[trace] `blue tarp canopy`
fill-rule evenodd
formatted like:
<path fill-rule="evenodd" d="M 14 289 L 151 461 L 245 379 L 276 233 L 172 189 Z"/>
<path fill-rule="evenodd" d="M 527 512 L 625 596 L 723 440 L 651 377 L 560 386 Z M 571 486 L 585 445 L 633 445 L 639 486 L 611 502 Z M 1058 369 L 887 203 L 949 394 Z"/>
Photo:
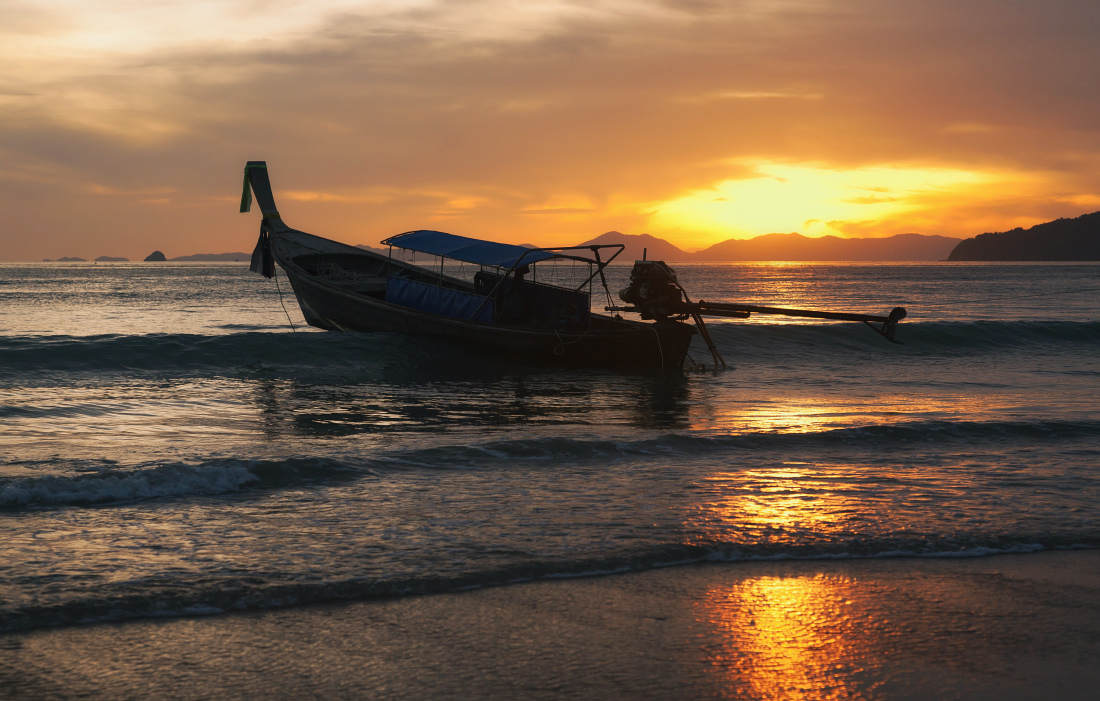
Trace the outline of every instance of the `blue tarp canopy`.
<path fill-rule="evenodd" d="M 475 264 L 508 268 L 513 267 L 522 255 L 522 264 L 532 263 L 563 256 L 547 251 L 537 251 L 521 246 L 491 242 L 430 230 L 419 230 L 396 235 L 384 240 L 382 244 L 395 246 L 405 249 Z"/>
<path fill-rule="evenodd" d="M 487 297 L 404 278 L 395 275 L 388 279 L 385 301 L 400 305 L 454 318 L 484 323 L 492 323 L 494 314 L 494 300 Z"/>

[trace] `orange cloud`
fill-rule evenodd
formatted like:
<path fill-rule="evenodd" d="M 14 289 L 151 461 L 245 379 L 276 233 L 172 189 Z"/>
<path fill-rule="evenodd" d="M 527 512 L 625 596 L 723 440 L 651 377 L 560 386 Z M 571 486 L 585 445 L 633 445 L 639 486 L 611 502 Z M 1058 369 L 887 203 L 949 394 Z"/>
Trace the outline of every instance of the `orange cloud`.
<path fill-rule="evenodd" d="M 183 252 L 250 247 L 254 229 L 227 204 L 237 193 L 244 160 L 268 159 L 281 209 L 294 226 L 358 244 L 424 225 L 514 242 L 562 243 L 612 230 L 652 233 L 686 246 L 771 230 L 870 235 L 907 231 L 963 236 L 1092 210 L 1100 203 L 1100 96 L 1089 81 L 1100 72 L 1100 51 L 1091 28 L 1100 20 L 1100 5 L 1067 0 L 1006 6 L 973 0 L 951 3 L 815 0 L 769 3 L 717 3 L 610 0 L 521 4 L 490 0 L 403 3 L 338 0 L 284 4 L 279 12 L 257 13 L 252 2 L 80 3 L 58 1 L 50 4 L 10 3 L 0 27 L 0 203 L 0 260 L 99 254 L 108 250 L 135 257 L 178 244 Z M 861 178 L 831 186 L 828 174 L 891 172 L 971 174 L 975 179 L 912 186 Z M 767 193 L 745 209 L 745 187 L 760 185 L 760 172 L 769 176 Z"/>

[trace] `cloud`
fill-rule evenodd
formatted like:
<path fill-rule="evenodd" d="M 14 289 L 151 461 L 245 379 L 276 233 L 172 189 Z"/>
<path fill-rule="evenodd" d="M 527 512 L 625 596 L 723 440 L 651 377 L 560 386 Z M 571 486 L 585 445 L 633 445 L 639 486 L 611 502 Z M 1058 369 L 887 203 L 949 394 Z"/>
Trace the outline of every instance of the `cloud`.
<path fill-rule="evenodd" d="M 700 95 L 671 98 L 676 101 L 692 103 L 703 103 L 724 100 L 763 100 L 782 99 L 805 100 L 817 100 L 824 99 L 825 95 L 821 93 L 811 92 L 792 92 L 735 90 L 719 90 Z"/>
<path fill-rule="evenodd" d="M 425 215 L 462 226 L 467 234 L 544 243 L 645 226 L 656 206 L 746 175 L 754 163 L 816 163 L 840 170 L 900 167 L 1013 173 L 1032 183 L 1017 199 L 1004 201 L 1006 223 L 1023 211 L 1077 215 L 1100 190 L 1098 104 L 1100 6 L 1090 2 L 1011 3 L 971 0 L 956 3 L 898 2 L 553 2 L 527 5 L 492 1 L 272 3 L 155 3 L 129 13 L 130 3 L 69 4 L 57 29 L 23 5 L 22 30 L 8 28 L 0 59 L 10 68 L 0 81 L 0 203 L 9 214 L 8 231 L 34 232 L 35 237 L 0 235 L 0 258 L 97 254 L 89 250 L 46 251 L 28 245 L 91 246 L 142 252 L 153 229 L 206 250 L 250 229 L 219 198 L 236 193 L 244 160 L 267 158 L 283 212 L 299 227 L 358 243 L 416 227 Z M 931 232 L 967 235 L 992 221 L 992 209 L 929 201 L 921 224 Z M 864 181 L 865 194 L 843 197 L 872 207 L 899 195 Z M 161 207 L 142 200 L 144 188 L 164 188 Z M 107 195 L 88 189 L 92 183 L 130 195 Z M 842 219 L 812 212 L 798 221 Z"/>
<path fill-rule="evenodd" d="M 851 204 L 882 204 L 886 203 L 897 202 L 901 200 L 901 198 L 895 197 L 873 196 L 864 196 L 866 197 L 847 198 L 839 200 L 841 202 Z"/>

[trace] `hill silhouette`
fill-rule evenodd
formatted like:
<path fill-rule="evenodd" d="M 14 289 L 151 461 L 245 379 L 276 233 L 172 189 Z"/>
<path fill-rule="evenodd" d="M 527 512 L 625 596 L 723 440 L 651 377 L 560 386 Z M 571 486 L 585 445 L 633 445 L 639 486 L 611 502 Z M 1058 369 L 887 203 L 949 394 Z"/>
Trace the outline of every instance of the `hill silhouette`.
<path fill-rule="evenodd" d="M 672 244 L 648 234 L 629 235 L 614 231 L 610 231 L 579 245 L 608 244 L 624 243 L 626 248 L 616 259 L 616 263 L 623 262 L 632 262 L 643 258 L 643 249 L 646 249 L 646 257 L 651 260 L 680 261 L 695 260 L 694 254 L 686 252 Z M 602 253 L 604 260 L 612 253 Z"/>
<path fill-rule="evenodd" d="M 922 261 L 943 260 L 960 239 L 938 236 L 929 236 L 913 233 L 881 238 L 842 238 L 835 236 L 812 238 L 796 233 L 773 233 L 742 240 L 733 239 L 722 242 L 697 253 L 695 259 L 708 261 L 727 260 L 759 261 L 774 260 L 797 261 Z"/>
<path fill-rule="evenodd" d="M 956 238 L 911 233 L 882 238 L 843 238 L 832 236 L 813 238 L 796 233 L 777 233 L 761 235 L 751 239 L 731 239 L 697 252 L 688 252 L 667 241 L 648 234 L 623 234 L 614 230 L 578 245 L 623 243 L 626 249 L 616 259 L 616 263 L 628 263 L 646 256 L 649 260 L 682 261 L 942 261 L 960 240 Z M 175 257 L 170 261 L 249 261 L 251 254 L 236 252 L 216 254 L 199 254 Z M 359 248 L 387 256 L 387 250 L 360 244 Z"/>
<path fill-rule="evenodd" d="M 957 238 L 916 234 L 904 234 L 883 238 L 854 238 L 848 239 L 832 236 L 813 238 L 796 233 L 783 234 L 779 233 L 767 234 L 748 239 L 731 239 L 694 253 L 689 253 L 663 240 L 647 234 L 627 235 L 616 232 L 608 232 L 581 245 L 600 243 L 625 243 L 627 248 L 617 261 L 629 261 L 641 259 L 643 247 L 648 249 L 647 258 L 656 260 L 677 261 L 928 261 L 943 260 L 958 242 Z"/>
<path fill-rule="evenodd" d="M 360 244 L 356 244 L 355 247 L 374 253 L 381 255 L 388 255 L 389 253 L 388 249 L 384 249 L 373 247 L 368 245 Z"/>
<path fill-rule="evenodd" d="M 1062 218 L 1026 229 L 1018 228 L 1005 232 L 986 233 L 961 241 L 951 252 L 947 260 L 959 261 L 1100 261 L 1100 211 L 1071 219 Z"/>

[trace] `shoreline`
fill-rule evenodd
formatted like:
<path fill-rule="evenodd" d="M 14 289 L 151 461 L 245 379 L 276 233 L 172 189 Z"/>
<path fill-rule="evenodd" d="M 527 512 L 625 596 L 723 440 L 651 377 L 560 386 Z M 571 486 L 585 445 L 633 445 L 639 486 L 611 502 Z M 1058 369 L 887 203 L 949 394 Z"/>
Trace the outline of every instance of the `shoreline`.
<path fill-rule="evenodd" d="M 1100 550 L 1069 550 L 962 558 L 896 558 L 705 563 L 605 576 L 544 580 L 463 592 L 230 613 L 205 617 L 132 620 L 0 635 L 0 698 L 155 697 L 207 698 L 244 695 L 409 698 L 600 696 L 641 698 L 832 697 L 1090 698 L 1100 680 Z"/>

